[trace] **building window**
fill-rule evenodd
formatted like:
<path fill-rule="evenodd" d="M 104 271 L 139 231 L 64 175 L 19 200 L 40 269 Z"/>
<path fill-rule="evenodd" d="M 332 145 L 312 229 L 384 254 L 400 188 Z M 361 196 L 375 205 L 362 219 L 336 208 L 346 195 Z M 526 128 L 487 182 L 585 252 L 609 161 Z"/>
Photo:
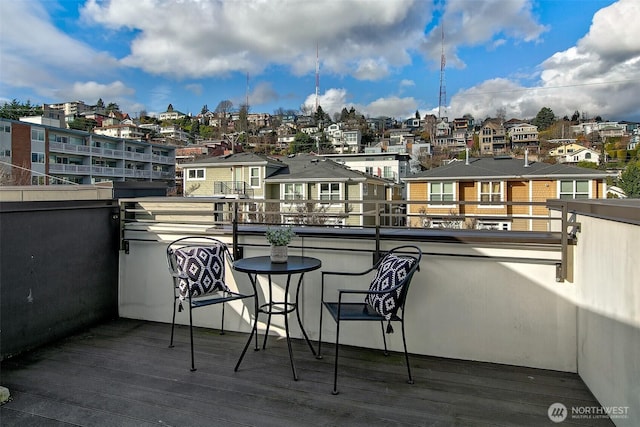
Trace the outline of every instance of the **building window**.
<path fill-rule="evenodd" d="M 251 167 L 249 171 L 250 175 L 250 183 L 251 187 L 259 187 L 260 185 L 260 168 L 258 167 Z"/>
<path fill-rule="evenodd" d="M 35 153 L 31 153 L 31 162 L 32 164 L 36 163 L 45 164 L 45 154 L 43 153 L 33 152 Z"/>
<path fill-rule="evenodd" d="M 499 202 L 502 200 L 501 189 L 501 182 L 497 181 L 489 181 L 485 182 L 480 182 L 480 196 L 479 200 L 483 202 Z"/>
<path fill-rule="evenodd" d="M 43 176 L 32 176 L 31 181 L 31 185 L 45 185 L 45 177 Z"/>
<path fill-rule="evenodd" d="M 320 183 L 320 189 L 319 200 L 340 200 L 340 183 Z"/>
<path fill-rule="evenodd" d="M 34 141 L 39 141 L 44 142 L 45 140 L 45 131 L 42 129 L 32 129 L 31 132 L 31 140 Z"/>
<path fill-rule="evenodd" d="M 507 231 L 511 230 L 511 222 L 487 221 L 479 221 L 476 226 L 476 229 L 483 230 L 498 230 Z"/>
<path fill-rule="evenodd" d="M 285 200 L 298 200 L 304 198 L 304 191 L 302 183 L 289 183 L 284 184 L 283 195 Z"/>
<path fill-rule="evenodd" d="M 68 141 L 68 137 L 54 134 L 50 132 L 49 137 L 49 142 L 67 143 Z"/>
<path fill-rule="evenodd" d="M 204 180 L 205 178 L 205 169 L 188 169 L 187 175 L 187 179 L 190 180 Z"/>
<path fill-rule="evenodd" d="M 566 181 L 560 181 L 559 198 L 562 199 L 589 199 L 589 180 L 568 180 Z"/>
<path fill-rule="evenodd" d="M 11 131 L 11 127 L 12 126 L 4 124 L 6 125 L 0 125 L 0 130 L 1 130 L 6 133 L 10 133 Z"/>
<path fill-rule="evenodd" d="M 429 200 L 432 201 L 454 201 L 454 187 L 453 182 L 433 182 L 435 183 L 430 183 Z"/>

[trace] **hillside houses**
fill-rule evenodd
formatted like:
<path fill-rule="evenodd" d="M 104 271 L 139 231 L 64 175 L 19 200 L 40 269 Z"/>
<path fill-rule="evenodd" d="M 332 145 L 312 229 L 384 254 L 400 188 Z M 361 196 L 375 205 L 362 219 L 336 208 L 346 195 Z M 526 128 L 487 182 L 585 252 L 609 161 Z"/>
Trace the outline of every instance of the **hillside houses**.
<path fill-rule="evenodd" d="M 308 152 L 334 159 L 347 169 L 385 181 L 387 186 L 384 192 L 389 199 L 410 197 L 406 180 L 428 168 L 437 167 L 463 157 L 467 152 L 477 158 L 522 157 L 527 153 L 532 160 L 569 165 L 588 161 L 600 166 L 606 161 L 623 159 L 626 151 L 635 149 L 640 138 L 638 123 L 585 121 L 570 128 L 565 126 L 553 135 L 563 137 L 552 139 L 546 129 L 540 145 L 541 134 L 535 125 L 520 119 L 489 118 L 479 121 L 468 115 L 451 119 L 432 115 L 411 117 L 401 121 L 386 117 L 366 118 L 355 111 L 345 109 L 336 123 L 326 115 L 317 120 L 313 114 L 296 114 L 289 111 L 278 114 L 255 112 L 243 114 L 237 109 L 209 111 L 205 108 L 197 116 L 182 113 L 171 105 L 156 117 L 133 117 L 116 110 L 108 110 L 102 105 L 89 105 L 79 101 L 46 105 L 43 116 L 24 118 L 29 123 L 64 128 L 81 119 L 87 120 L 91 127 L 89 133 L 99 145 L 101 136 L 132 143 L 104 143 L 109 147 L 137 147 L 136 142 L 147 142 L 157 145 L 167 145 L 176 150 L 175 181 L 169 187 L 177 187 L 178 194 L 219 196 L 204 185 L 198 171 L 193 178 L 183 174 L 183 166 L 206 157 L 229 155 L 264 154 L 272 158 L 284 158 L 288 155 Z M 169 168 L 164 165 L 130 165 L 125 161 L 123 174 L 156 178 L 159 172 L 164 179 Z M 118 161 L 90 158 L 87 162 L 107 168 L 108 173 L 116 173 L 110 169 L 122 167 Z M 150 168 L 154 173 L 130 172 L 131 168 Z M 52 170 L 72 168 L 53 165 Z M 35 178 L 35 184 L 50 181 Z M 71 181 L 84 181 L 80 177 L 74 176 Z M 241 182 L 249 182 L 246 176 L 242 176 Z M 226 141 L 230 144 L 219 144 L 215 141 Z M 610 147 L 603 146 L 609 140 Z"/>

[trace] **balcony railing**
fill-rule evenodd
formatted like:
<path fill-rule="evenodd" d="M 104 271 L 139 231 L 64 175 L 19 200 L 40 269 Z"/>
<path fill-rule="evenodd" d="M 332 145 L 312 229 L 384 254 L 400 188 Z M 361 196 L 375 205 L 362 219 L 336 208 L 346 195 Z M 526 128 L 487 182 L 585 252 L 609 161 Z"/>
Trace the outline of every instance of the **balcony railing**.
<path fill-rule="evenodd" d="M 554 215 L 546 202 L 430 202 L 430 207 L 444 206 L 439 213 L 426 213 L 416 207 L 423 206 L 425 202 L 389 201 L 370 201 L 332 200 L 330 204 L 316 200 L 297 200 L 293 203 L 281 200 L 245 200 L 225 199 L 224 203 L 215 198 L 190 198 L 182 199 L 169 198 L 132 201 L 122 200 L 123 227 L 135 227 L 140 224 L 161 224 L 168 221 L 188 226 L 205 227 L 225 227 L 233 231 L 234 237 L 259 226 L 286 224 L 308 228 L 312 227 L 333 230 L 337 227 L 364 235 L 377 240 L 387 235 L 394 235 L 403 231 L 410 232 L 424 240 L 474 242 L 500 241 L 504 243 L 530 245 L 543 244 L 558 255 L 546 261 L 557 269 L 557 281 L 566 280 L 570 271 L 569 248 L 574 242 L 575 225 L 568 213 Z M 219 183 L 218 191 L 235 194 L 225 183 Z M 485 208 L 495 206 L 502 209 L 478 213 L 478 205 Z M 515 229 L 511 227 L 513 223 L 526 224 L 526 229 Z"/>
<path fill-rule="evenodd" d="M 243 181 L 216 181 L 214 184 L 214 195 L 219 196 L 229 196 L 229 195 L 246 197 L 251 198 L 253 197 L 254 191 L 252 187 L 247 183 Z"/>
<path fill-rule="evenodd" d="M 560 225 L 556 232 L 516 232 L 485 230 L 424 229 L 380 223 L 373 226 L 326 227 L 319 224 L 295 224 L 297 236 L 290 248 L 290 254 L 304 254 L 322 259 L 323 269 L 353 271 L 368 267 L 378 254 L 405 241 L 420 246 L 425 255 L 408 300 L 407 334 L 411 353 L 578 373 L 603 407 L 627 407 L 628 419 L 613 420 L 621 425 L 636 425 L 640 415 L 640 371 L 636 368 L 640 355 L 640 295 L 637 284 L 640 265 L 630 254 L 638 253 L 640 238 L 640 203 L 636 201 L 593 200 L 548 202 L 550 217 Z M 245 201 L 225 200 L 223 210 L 218 199 L 172 198 L 121 199 L 119 214 L 112 205 L 67 207 L 0 204 L 0 242 L 4 250 L 0 252 L 2 271 L 2 345 L 47 334 L 56 339 L 70 323 L 67 305 L 71 300 L 91 315 L 97 289 L 110 288 L 109 298 L 121 317 L 170 323 L 172 298 L 164 251 L 168 242 L 183 235 L 213 235 L 231 244 L 237 258 L 266 254 L 268 245 L 264 237 L 266 217 L 263 222 L 239 221 L 252 213 L 243 211 Z M 300 304 L 302 321 L 313 340 L 318 338 L 320 301 L 319 272 L 306 274 Z M 370 330 L 365 327 L 341 333 L 346 345 L 377 348 L 382 345 L 378 327 Z M 252 317 L 244 306 L 228 306 L 228 328 L 248 333 Z M 219 328 L 219 315 L 204 315 L 194 319 L 198 326 Z M 566 256 L 567 276 L 563 283 L 557 282 L 557 265 Z M 403 348 L 399 333 L 386 336 L 391 350 Z M 232 286 L 246 285 L 247 275 L 233 273 L 229 279 Z M 327 325 L 322 334 L 329 341 L 335 338 L 334 329 Z M 280 335 L 283 326 L 277 319 L 270 330 Z M 61 291 L 44 300 L 43 294 L 59 287 Z M 47 310 L 62 306 L 54 320 Z M 119 267 L 112 264 L 114 252 L 119 258 Z M 266 201 L 268 213 L 277 210 Z M 285 285 L 274 280 L 278 292 Z M 77 230 L 82 229 L 83 239 L 77 240 Z M 117 289 L 117 302 L 113 302 L 113 290 Z M 563 256 L 563 242 L 568 252 Z M 181 315 L 179 322 L 189 322 Z"/>

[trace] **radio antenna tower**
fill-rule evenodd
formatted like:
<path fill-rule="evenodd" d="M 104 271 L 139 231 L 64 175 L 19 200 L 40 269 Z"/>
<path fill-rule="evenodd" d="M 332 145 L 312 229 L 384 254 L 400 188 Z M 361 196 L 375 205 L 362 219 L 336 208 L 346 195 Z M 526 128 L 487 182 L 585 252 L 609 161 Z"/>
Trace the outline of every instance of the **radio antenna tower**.
<path fill-rule="evenodd" d="M 249 103 L 249 72 L 247 72 L 246 75 L 246 95 L 245 104 L 247 109 L 247 113 L 248 113 Z"/>
<path fill-rule="evenodd" d="M 444 47 L 444 23 L 442 23 L 441 28 L 441 57 L 440 78 L 439 99 L 438 118 L 442 120 L 443 111 L 446 107 L 446 99 L 445 74 L 445 69 L 446 61 Z"/>
<path fill-rule="evenodd" d="M 319 105 L 319 57 L 318 48 L 318 44 L 317 42 L 316 51 L 316 76 L 315 85 L 316 83 L 315 90 L 315 112 L 317 113 Z"/>

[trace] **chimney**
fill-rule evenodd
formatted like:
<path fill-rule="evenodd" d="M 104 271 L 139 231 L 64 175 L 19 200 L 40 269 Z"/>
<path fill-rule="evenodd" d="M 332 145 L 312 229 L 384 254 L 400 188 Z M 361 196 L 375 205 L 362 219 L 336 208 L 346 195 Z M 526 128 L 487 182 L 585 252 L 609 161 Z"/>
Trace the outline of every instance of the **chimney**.
<path fill-rule="evenodd" d="M 528 149 L 525 149 L 525 155 L 524 160 L 525 162 L 524 167 L 529 167 L 528 156 Z"/>

